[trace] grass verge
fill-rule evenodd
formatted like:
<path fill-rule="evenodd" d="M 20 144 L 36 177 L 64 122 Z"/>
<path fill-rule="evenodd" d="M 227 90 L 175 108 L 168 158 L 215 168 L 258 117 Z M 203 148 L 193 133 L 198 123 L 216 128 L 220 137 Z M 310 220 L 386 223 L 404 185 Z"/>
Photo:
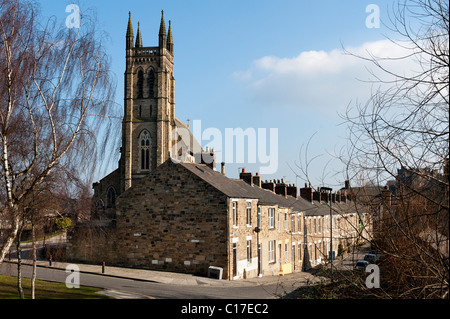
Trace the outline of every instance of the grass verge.
<path fill-rule="evenodd" d="M 36 299 L 110 299 L 111 297 L 96 293 L 102 289 L 88 287 L 72 288 L 67 288 L 65 284 L 36 280 L 35 283 L 35 295 Z M 13 276 L 0 275 L 0 299 L 20 299 L 17 288 L 17 277 Z M 27 278 L 22 278 L 22 285 L 26 299 L 31 299 L 31 279 Z"/>

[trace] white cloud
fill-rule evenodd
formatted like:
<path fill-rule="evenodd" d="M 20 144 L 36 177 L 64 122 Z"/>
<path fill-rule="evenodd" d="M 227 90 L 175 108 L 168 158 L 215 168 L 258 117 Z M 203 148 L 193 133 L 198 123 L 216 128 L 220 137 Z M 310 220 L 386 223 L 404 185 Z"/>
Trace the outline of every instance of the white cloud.
<path fill-rule="evenodd" d="M 275 107 L 290 106 L 319 109 L 323 111 L 342 111 L 350 102 L 355 100 L 364 101 L 370 97 L 372 85 L 364 81 L 375 80 L 374 76 L 370 72 L 378 69 L 368 61 L 344 53 L 342 49 L 335 49 L 330 51 L 308 51 L 302 52 L 297 56 L 290 58 L 284 58 L 272 56 L 265 56 L 253 62 L 249 69 L 242 72 L 234 72 L 234 77 L 246 84 L 244 93 L 248 99 L 257 105 Z M 383 63 L 388 69 L 401 74 L 409 72 L 412 66 L 411 59 L 388 60 L 387 58 L 400 58 L 411 52 L 402 47 L 387 40 L 369 42 L 354 48 L 350 48 L 346 50 L 358 56 L 384 58 Z"/>

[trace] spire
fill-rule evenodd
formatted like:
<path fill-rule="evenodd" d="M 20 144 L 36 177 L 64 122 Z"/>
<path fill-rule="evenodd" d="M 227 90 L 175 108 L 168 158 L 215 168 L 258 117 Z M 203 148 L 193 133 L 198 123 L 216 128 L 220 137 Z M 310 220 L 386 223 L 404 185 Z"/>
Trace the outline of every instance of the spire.
<path fill-rule="evenodd" d="M 140 30 L 140 24 L 138 21 L 138 28 L 137 33 L 135 46 L 136 48 L 144 46 L 142 44 L 142 40 Z"/>
<path fill-rule="evenodd" d="M 129 17 L 127 29 L 126 38 L 126 48 L 129 49 L 133 47 L 134 36 L 133 31 L 131 19 L 131 12 L 129 12 Z"/>
<path fill-rule="evenodd" d="M 162 14 L 160 26 L 159 35 L 159 44 L 160 48 L 162 48 L 166 47 L 166 31 L 164 19 L 164 12 L 162 9 Z"/>
<path fill-rule="evenodd" d="M 172 33 L 171 22 L 169 19 L 168 39 L 167 42 L 167 49 L 171 52 L 173 53 L 173 40 Z"/>
<path fill-rule="evenodd" d="M 131 17 L 131 13 L 129 10 L 129 17 L 127 29 L 127 36 L 133 36 L 133 31 Z"/>

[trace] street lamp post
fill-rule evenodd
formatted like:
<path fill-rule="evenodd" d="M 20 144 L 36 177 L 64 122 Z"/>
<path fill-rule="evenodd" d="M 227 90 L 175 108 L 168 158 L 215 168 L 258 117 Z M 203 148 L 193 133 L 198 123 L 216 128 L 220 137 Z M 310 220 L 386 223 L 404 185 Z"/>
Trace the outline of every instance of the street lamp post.
<path fill-rule="evenodd" d="M 331 262 L 331 275 L 333 275 L 333 261 L 334 257 L 332 233 L 332 196 L 331 191 L 332 193 L 332 188 L 325 187 L 321 187 L 321 191 L 328 191 L 329 193 L 330 212 L 330 245 L 329 258 Z"/>

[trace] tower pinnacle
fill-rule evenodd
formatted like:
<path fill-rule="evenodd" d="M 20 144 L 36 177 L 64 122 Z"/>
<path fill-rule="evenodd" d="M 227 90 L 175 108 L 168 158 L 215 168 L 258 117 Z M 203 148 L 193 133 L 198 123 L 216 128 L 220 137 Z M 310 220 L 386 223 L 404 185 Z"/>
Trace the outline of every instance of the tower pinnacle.
<path fill-rule="evenodd" d="M 130 49 L 133 47 L 134 37 L 132 25 L 131 18 L 131 12 L 129 12 L 129 16 L 127 28 L 126 39 L 126 49 Z"/>
<path fill-rule="evenodd" d="M 144 46 L 142 44 L 142 39 L 140 31 L 140 24 L 138 21 L 138 27 L 135 46 L 137 48 Z"/>
<path fill-rule="evenodd" d="M 166 35 L 166 31 L 164 17 L 164 12 L 162 9 L 162 14 L 160 26 L 159 35 L 159 47 L 161 48 L 165 48 L 166 46 L 167 37 Z"/>
<path fill-rule="evenodd" d="M 173 55 L 173 40 L 172 33 L 171 22 L 169 19 L 168 39 L 167 40 L 167 48 Z"/>

